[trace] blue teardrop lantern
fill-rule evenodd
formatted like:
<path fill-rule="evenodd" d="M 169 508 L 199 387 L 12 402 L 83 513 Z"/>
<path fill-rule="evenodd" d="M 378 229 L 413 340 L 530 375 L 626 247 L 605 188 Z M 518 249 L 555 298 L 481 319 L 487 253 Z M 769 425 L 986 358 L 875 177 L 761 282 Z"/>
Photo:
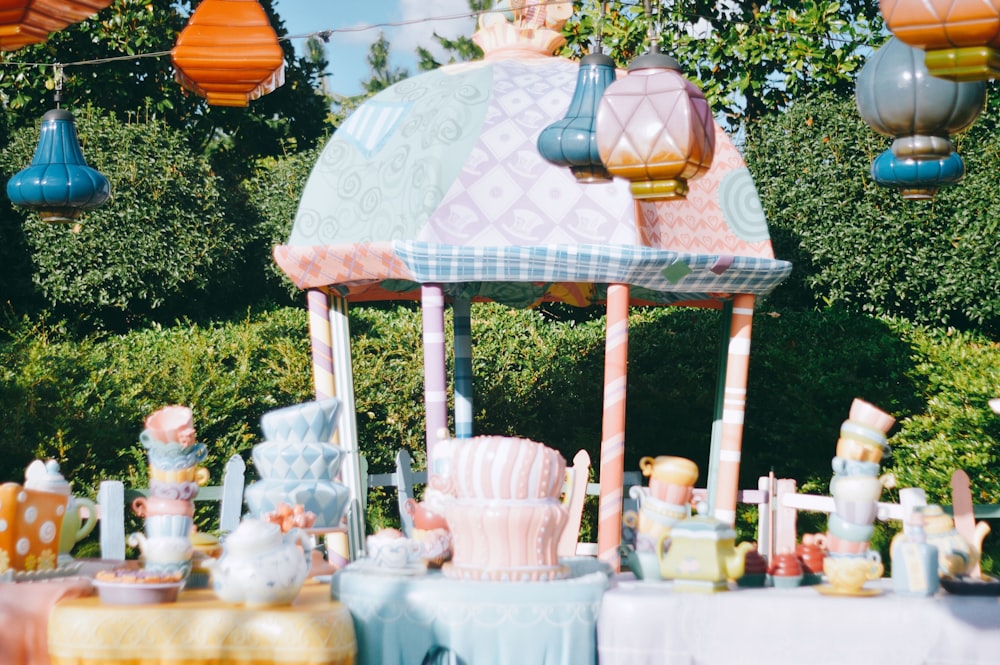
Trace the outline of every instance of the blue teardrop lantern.
<path fill-rule="evenodd" d="M 909 200 L 930 200 L 942 185 L 955 184 L 961 181 L 965 174 L 965 169 L 963 161 L 957 152 L 952 152 L 947 158 L 938 160 L 916 160 L 908 158 L 898 159 L 890 148 L 883 152 L 873 161 L 871 171 L 873 178 L 880 186 L 900 188 L 902 197 Z"/>
<path fill-rule="evenodd" d="M 110 185 L 104 175 L 86 164 L 80 145 L 73 115 L 64 109 L 55 109 L 47 112 L 42 118 L 39 141 L 31 165 L 13 176 L 7 183 L 7 194 L 13 204 L 37 210 L 45 222 L 73 222 L 81 211 L 96 208 L 105 202 L 110 194 Z"/>
<path fill-rule="evenodd" d="M 595 120 L 598 105 L 607 87 L 616 80 L 615 62 L 608 56 L 601 53 L 593 53 L 581 58 L 576 87 L 565 118 L 545 127 L 538 137 L 537 146 L 542 157 L 553 164 L 569 168 L 578 181 L 588 183 L 609 181 L 613 178 L 601 161 L 597 146 Z"/>

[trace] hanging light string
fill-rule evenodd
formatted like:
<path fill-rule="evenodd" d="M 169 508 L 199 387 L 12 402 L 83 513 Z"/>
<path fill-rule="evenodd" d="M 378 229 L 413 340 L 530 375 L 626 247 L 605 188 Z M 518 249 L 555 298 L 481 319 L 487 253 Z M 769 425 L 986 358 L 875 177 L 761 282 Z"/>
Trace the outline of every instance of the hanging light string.
<path fill-rule="evenodd" d="M 483 15 L 495 13 L 506 13 L 507 9 L 490 9 L 405 20 L 366 24 L 284 36 L 278 38 L 279 42 L 318 38 L 327 44 L 334 35 L 386 28 L 403 27 L 425 23 L 435 23 L 453 20 L 476 19 Z M 119 62 L 130 62 L 148 58 L 159 58 L 171 55 L 171 50 L 146 53 L 104 57 L 56 64 L 41 62 L 6 60 L 0 63 L 0 67 L 32 67 L 43 68 L 91 66 Z M 746 26 L 752 29 L 790 36 L 817 37 L 814 33 L 778 29 L 757 21 L 729 21 L 733 24 Z M 827 35 L 823 35 L 823 40 L 848 46 L 875 48 L 867 42 L 861 42 Z M 605 7 L 605 2 L 598 0 L 600 11 L 595 52 L 599 52 L 601 47 Z M 709 21 L 716 20 L 720 17 L 691 12 L 681 11 L 680 16 L 691 21 L 704 20 Z M 617 0 L 617 4 L 624 8 L 638 8 L 640 1 Z M 657 28 L 650 22 L 651 51 L 658 41 Z M 565 0 L 540 0 L 539 4 L 544 5 L 564 4 Z M 641 0 L 647 15 L 651 15 L 650 0 Z"/>

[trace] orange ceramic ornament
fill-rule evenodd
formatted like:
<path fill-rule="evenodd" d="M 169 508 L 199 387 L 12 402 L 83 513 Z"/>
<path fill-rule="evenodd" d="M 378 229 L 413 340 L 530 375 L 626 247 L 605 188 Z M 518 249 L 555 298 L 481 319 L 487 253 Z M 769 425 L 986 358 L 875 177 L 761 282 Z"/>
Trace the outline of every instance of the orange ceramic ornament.
<path fill-rule="evenodd" d="M 887 26 L 900 41 L 926 52 L 925 63 L 931 75 L 958 81 L 986 80 L 1000 76 L 1000 2 L 993 0 L 880 0 L 879 5 Z"/>
<path fill-rule="evenodd" d="M 111 0 L 0 0 L 0 50 L 5 51 L 15 50 L 25 46 L 46 41 L 50 33 L 59 31 L 75 23 L 85 20 L 111 4 Z"/>
<path fill-rule="evenodd" d="M 58 564 L 60 532 L 69 496 L 52 492 L 26 489 L 19 484 L 11 482 L 0 485 L 0 574 L 10 568 L 16 571 L 37 571 L 54 570 Z"/>
<path fill-rule="evenodd" d="M 266 13 L 257 0 L 204 0 L 193 13 L 187 25 L 180 34 L 171 55 L 175 70 L 175 78 L 184 87 L 206 98 L 210 105 L 245 107 L 251 101 L 271 92 L 284 83 L 284 55 Z"/>

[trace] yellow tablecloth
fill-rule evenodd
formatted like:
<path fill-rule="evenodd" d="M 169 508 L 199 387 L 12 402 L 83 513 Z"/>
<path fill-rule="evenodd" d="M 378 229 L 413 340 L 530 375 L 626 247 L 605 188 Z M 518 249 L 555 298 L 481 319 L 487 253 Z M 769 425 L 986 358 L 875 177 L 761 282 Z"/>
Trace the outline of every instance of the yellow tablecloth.
<path fill-rule="evenodd" d="M 307 585 L 292 605 L 258 608 L 248 608 L 219 601 L 210 590 L 182 592 L 177 603 L 145 606 L 116 606 L 102 603 L 97 596 L 60 602 L 54 608 L 49 619 L 48 634 L 49 651 L 52 665 L 285 665 L 354 665 L 357 647 L 352 619 L 346 607 L 330 598 L 329 585 L 313 583 Z"/>

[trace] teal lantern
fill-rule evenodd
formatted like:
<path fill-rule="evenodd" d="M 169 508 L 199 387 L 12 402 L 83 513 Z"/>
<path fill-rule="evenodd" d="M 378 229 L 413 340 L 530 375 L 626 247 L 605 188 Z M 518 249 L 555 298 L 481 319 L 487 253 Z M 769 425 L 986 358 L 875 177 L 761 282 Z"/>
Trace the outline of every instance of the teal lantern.
<path fill-rule="evenodd" d="M 576 87 L 565 117 L 543 129 L 538 138 L 537 145 L 541 157 L 558 166 L 568 167 L 579 182 L 607 182 L 613 178 L 602 163 L 597 146 L 595 123 L 597 108 L 605 90 L 615 81 L 616 73 L 614 62 L 610 57 L 602 53 L 592 53 L 581 58 Z"/>
<path fill-rule="evenodd" d="M 110 194 L 110 185 L 104 175 L 86 164 L 80 145 L 73 116 L 70 112 L 59 108 L 48 111 L 42 118 L 39 141 L 31 165 L 13 176 L 8 182 L 6 190 L 9 198 L 14 205 L 35 209 L 45 222 L 73 222 L 82 211 L 96 208 L 105 202 Z"/>
<path fill-rule="evenodd" d="M 881 186 L 899 188 L 903 198 L 909 200 L 930 200 L 942 185 L 955 184 L 962 180 L 965 174 L 965 169 L 963 161 L 957 152 L 952 152 L 947 158 L 936 160 L 917 160 L 910 158 L 899 158 L 888 148 L 873 161 L 871 171 L 873 179 Z"/>

